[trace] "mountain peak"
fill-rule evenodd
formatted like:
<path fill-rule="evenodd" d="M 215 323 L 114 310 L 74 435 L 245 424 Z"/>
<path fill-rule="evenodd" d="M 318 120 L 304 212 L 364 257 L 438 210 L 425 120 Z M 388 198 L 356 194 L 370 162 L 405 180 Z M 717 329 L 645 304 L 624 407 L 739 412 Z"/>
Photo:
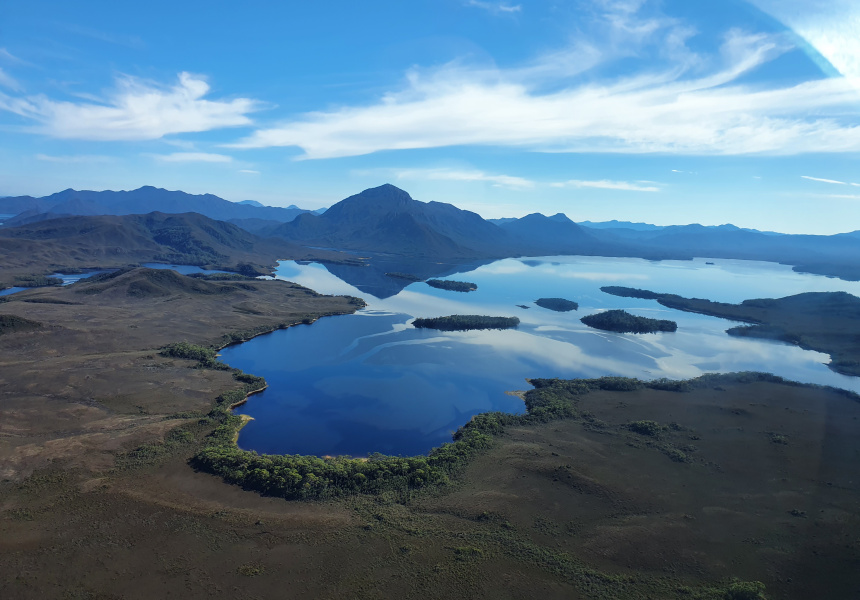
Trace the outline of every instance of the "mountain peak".
<path fill-rule="evenodd" d="M 370 197 L 381 200 L 388 200 L 411 201 L 413 200 L 409 194 L 409 193 L 389 183 L 384 184 L 373 188 L 369 188 L 356 195 L 359 197 Z"/>

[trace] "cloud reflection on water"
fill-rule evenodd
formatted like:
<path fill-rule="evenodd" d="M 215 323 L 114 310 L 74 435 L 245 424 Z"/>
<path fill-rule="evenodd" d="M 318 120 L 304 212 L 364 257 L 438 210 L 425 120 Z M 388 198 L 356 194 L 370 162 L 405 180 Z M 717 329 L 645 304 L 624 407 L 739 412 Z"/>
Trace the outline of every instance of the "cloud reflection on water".
<path fill-rule="evenodd" d="M 460 293 L 434 289 L 422 282 L 410 283 L 399 293 L 380 300 L 341 280 L 321 266 L 283 263 L 278 275 L 321 292 L 356 295 L 367 299 L 368 307 L 354 315 L 328 318 L 311 325 L 280 331 L 223 351 L 226 363 L 266 377 L 271 388 L 251 399 L 241 410 L 257 418 L 242 431 L 240 445 L 262 451 L 365 454 L 375 450 L 393 453 L 423 452 L 449 439 L 450 432 L 475 414 L 489 410 L 523 411 L 522 401 L 504 394 L 504 390 L 525 389 L 529 377 L 589 377 L 619 375 L 646 378 L 690 378 L 709 371 L 765 370 L 795 380 L 860 390 L 858 380 L 827 370 L 828 356 L 782 343 L 727 336 L 730 321 L 668 309 L 653 301 L 612 296 L 599 291 L 601 285 L 629 282 L 634 287 L 647 280 L 647 289 L 734 302 L 753 297 L 779 297 L 801 292 L 843 290 L 860 295 L 860 284 L 796 273 L 781 265 L 719 260 L 716 265 L 705 265 L 705 260 L 653 262 L 636 259 L 612 259 L 588 257 L 552 257 L 527 260 L 505 259 L 450 277 L 477 282 L 476 292 Z M 623 308 L 635 314 L 676 320 L 678 332 L 640 335 L 620 334 L 589 329 L 579 321 L 581 316 L 612 308 Z M 441 316 L 451 314 L 483 314 L 520 317 L 519 329 L 502 331 L 441 332 L 415 329 L 409 324 L 413 317 Z M 537 297 L 565 297 L 580 302 L 580 310 L 561 314 L 532 304 Z"/>

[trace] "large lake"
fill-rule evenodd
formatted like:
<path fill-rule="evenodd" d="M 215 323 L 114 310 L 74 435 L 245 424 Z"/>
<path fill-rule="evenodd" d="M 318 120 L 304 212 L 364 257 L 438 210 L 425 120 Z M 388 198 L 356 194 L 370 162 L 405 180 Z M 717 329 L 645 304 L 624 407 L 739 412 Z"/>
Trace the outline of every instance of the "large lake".
<path fill-rule="evenodd" d="M 653 262 L 637 259 L 581 257 L 544 257 L 500 260 L 457 274 L 457 266 L 439 267 L 445 278 L 475 282 L 479 289 L 469 293 L 451 292 L 384 276 L 382 268 L 330 266 L 339 278 L 322 265 L 281 262 L 277 276 L 328 294 L 349 294 L 364 298 L 369 306 L 353 315 L 323 318 L 315 323 L 277 331 L 221 351 L 224 362 L 267 379 L 270 386 L 236 411 L 254 418 L 241 432 L 238 445 L 263 453 L 364 456 L 373 452 L 400 455 L 424 453 L 452 438 L 450 434 L 476 414 L 487 411 L 524 412 L 523 402 L 506 391 L 530 389 L 525 378 L 619 375 L 643 378 L 691 378 L 706 372 L 767 371 L 798 381 L 830 385 L 860 391 L 860 380 L 831 372 L 825 365 L 830 357 L 782 343 L 729 337 L 725 332 L 734 322 L 668 309 L 653 301 L 614 297 L 598 290 L 603 285 L 621 285 L 727 302 L 764 297 L 779 297 L 809 291 L 846 291 L 860 296 L 860 283 L 796 273 L 788 267 L 771 263 L 711 259 Z M 678 332 L 640 335 L 599 332 L 580 323 L 582 315 L 618 307 L 638 315 L 676 320 Z M 412 328 L 412 318 L 459 314 L 517 316 L 522 320 L 517 330 L 443 333 Z M 564 297 L 579 302 L 579 310 L 561 314 L 533 305 L 538 297 Z"/>

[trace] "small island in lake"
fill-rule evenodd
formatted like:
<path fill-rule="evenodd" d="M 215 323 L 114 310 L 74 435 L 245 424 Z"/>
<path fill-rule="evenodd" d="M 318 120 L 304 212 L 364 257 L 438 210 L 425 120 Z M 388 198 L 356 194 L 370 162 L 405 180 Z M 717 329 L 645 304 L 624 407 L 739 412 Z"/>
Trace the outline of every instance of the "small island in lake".
<path fill-rule="evenodd" d="M 586 316 L 579 320 L 586 325 L 593 328 L 621 333 L 639 333 L 672 332 L 677 331 L 677 323 L 669 320 L 661 320 L 635 316 L 623 310 L 616 309 Z"/>
<path fill-rule="evenodd" d="M 578 303 L 573 301 L 561 298 L 541 298 L 535 301 L 534 303 L 541 307 L 558 312 L 566 312 L 578 309 Z"/>
<path fill-rule="evenodd" d="M 620 297 L 625 297 L 658 300 L 667 294 L 656 293 L 648 290 L 619 286 L 604 286 L 599 289 L 608 294 Z"/>
<path fill-rule="evenodd" d="M 515 328 L 519 325 L 520 321 L 517 317 L 499 317 L 476 315 L 452 315 L 443 317 L 429 318 L 416 318 L 412 323 L 414 327 L 419 328 L 435 329 L 445 331 L 458 331 L 492 329 L 506 329 Z"/>
<path fill-rule="evenodd" d="M 448 280 L 430 279 L 425 282 L 432 287 L 449 291 L 468 292 L 477 290 L 477 284 L 469 282 L 467 282 Z"/>

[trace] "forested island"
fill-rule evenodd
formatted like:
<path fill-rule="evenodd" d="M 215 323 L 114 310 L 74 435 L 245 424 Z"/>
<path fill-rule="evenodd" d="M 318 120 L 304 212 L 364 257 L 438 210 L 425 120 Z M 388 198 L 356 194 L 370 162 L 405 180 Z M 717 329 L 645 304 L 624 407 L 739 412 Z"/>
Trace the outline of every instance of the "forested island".
<path fill-rule="evenodd" d="M 453 315 L 444 317 L 428 318 L 418 318 L 413 321 L 413 326 L 417 328 L 435 329 L 445 331 L 459 331 L 493 329 L 509 329 L 517 327 L 521 321 L 516 317 L 500 317 L 476 315 Z"/>
<path fill-rule="evenodd" d="M 541 307 L 558 312 L 567 312 L 578 309 L 578 303 L 573 301 L 561 298 L 540 298 L 534 302 Z"/>
<path fill-rule="evenodd" d="M 586 316 L 579 320 L 585 324 L 593 328 L 621 333 L 640 333 L 673 332 L 677 330 L 677 323 L 669 320 L 661 320 L 635 316 L 623 310 L 616 309 Z"/>
<path fill-rule="evenodd" d="M 600 290 L 613 296 L 657 300 L 664 296 L 668 294 L 661 294 L 642 289 L 619 286 L 602 286 Z"/>
<path fill-rule="evenodd" d="M 477 290 L 477 284 L 471 282 L 467 282 L 448 280 L 430 279 L 425 282 L 432 287 L 449 291 L 468 292 Z"/>

